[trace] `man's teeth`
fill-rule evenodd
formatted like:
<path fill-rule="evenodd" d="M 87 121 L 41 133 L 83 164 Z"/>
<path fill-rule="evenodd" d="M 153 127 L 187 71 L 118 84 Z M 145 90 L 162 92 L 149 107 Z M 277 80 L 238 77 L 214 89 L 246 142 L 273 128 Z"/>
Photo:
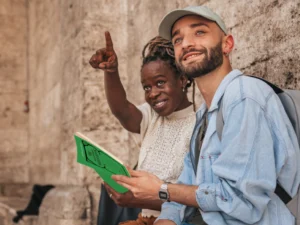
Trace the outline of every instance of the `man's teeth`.
<path fill-rule="evenodd" d="M 194 57 L 201 55 L 199 54 L 194 54 L 189 56 L 185 59 L 187 60 Z"/>

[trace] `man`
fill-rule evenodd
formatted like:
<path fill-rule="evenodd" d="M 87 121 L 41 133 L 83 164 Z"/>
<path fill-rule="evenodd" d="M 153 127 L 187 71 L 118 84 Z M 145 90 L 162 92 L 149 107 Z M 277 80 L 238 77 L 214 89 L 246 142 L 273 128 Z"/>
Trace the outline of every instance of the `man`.
<path fill-rule="evenodd" d="M 191 150 L 185 159 L 184 168 L 177 184 L 165 184 L 154 176 L 141 171 L 132 172 L 132 178 L 116 176 L 116 181 L 128 188 L 138 197 L 148 199 L 158 198 L 158 191 L 162 200 L 167 200 L 162 207 L 162 212 L 155 225 L 168 225 L 181 224 L 189 219 L 190 206 L 199 209 L 204 221 L 209 225 L 238 224 L 281 225 L 290 225 L 295 224 L 295 219 L 274 191 L 277 180 L 290 196 L 294 196 L 298 190 L 300 178 L 299 169 L 299 148 L 295 133 L 279 99 L 270 87 L 260 80 L 245 76 L 238 70 L 233 70 L 230 63 L 229 55 L 234 46 L 234 39 L 227 31 L 224 23 L 219 16 L 204 6 L 198 6 L 173 11 L 165 16 L 160 25 L 159 32 L 161 36 L 172 41 L 174 45 L 175 57 L 178 66 L 188 77 L 193 77 L 205 101 L 197 113 L 197 121 L 191 141 Z M 224 127 L 221 140 L 217 136 L 216 127 L 217 114 L 221 107 L 223 112 Z"/>

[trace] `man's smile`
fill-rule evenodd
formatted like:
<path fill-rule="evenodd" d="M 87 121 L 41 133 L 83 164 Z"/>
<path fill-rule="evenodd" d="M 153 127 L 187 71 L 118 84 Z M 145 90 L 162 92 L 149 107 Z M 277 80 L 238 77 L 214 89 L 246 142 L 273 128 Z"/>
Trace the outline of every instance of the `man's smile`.
<path fill-rule="evenodd" d="M 183 61 L 186 61 L 190 59 L 194 58 L 203 54 L 202 52 L 191 52 L 189 53 L 188 53 L 183 56 Z"/>

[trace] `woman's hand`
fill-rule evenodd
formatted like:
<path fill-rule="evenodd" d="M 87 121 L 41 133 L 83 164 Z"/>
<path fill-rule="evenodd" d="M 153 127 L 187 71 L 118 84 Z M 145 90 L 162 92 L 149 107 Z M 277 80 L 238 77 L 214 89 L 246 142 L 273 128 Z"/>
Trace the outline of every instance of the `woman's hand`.
<path fill-rule="evenodd" d="M 126 188 L 130 190 L 134 197 L 141 200 L 152 201 L 159 200 L 158 192 L 159 192 L 161 186 L 164 182 L 154 175 L 144 171 L 135 171 L 131 169 L 129 169 L 131 176 L 132 177 L 128 177 L 120 175 L 113 175 L 112 178 L 118 183 Z"/>
<path fill-rule="evenodd" d="M 92 55 L 92 56 L 89 62 L 92 67 L 96 69 L 101 69 L 106 72 L 117 72 L 118 70 L 118 63 L 117 56 L 113 48 L 113 43 L 109 32 L 107 31 L 105 32 L 106 48 L 103 48 L 96 51 L 96 54 Z"/>
<path fill-rule="evenodd" d="M 137 207 L 134 203 L 134 197 L 131 191 L 129 191 L 125 193 L 122 194 L 117 192 L 107 184 L 105 182 L 104 185 L 112 200 L 118 205 L 122 207 Z"/>

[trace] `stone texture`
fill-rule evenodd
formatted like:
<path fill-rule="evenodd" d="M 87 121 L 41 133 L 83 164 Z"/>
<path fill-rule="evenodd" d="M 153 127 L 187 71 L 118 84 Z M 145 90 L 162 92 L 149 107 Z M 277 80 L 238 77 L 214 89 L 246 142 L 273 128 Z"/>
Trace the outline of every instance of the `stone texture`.
<path fill-rule="evenodd" d="M 13 183 L 11 184 L 1 184 L 0 187 L 0 197 L 4 197 L 11 198 L 9 197 L 18 198 L 22 198 L 22 199 L 30 197 L 32 192 L 32 185 L 28 184 L 21 184 Z"/>
<path fill-rule="evenodd" d="M 88 190 L 91 197 L 91 224 L 97 224 L 98 208 L 100 198 L 100 194 L 101 186 L 99 185 L 90 185 L 92 186 L 88 186 Z"/>
<path fill-rule="evenodd" d="M 90 218 L 90 199 L 89 194 L 86 188 L 80 187 L 70 187 L 64 186 L 66 187 L 56 187 L 50 190 L 46 195 L 43 200 L 42 204 L 40 207 L 39 217 L 53 217 L 57 219 L 68 220 L 85 220 Z"/>
<path fill-rule="evenodd" d="M 2 144 L 0 148 L 0 168 L 1 170 L 0 183 L 19 182 L 28 182 L 29 178 L 28 157 L 26 153 L 28 150 L 28 113 L 23 110 L 25 109 L 24 102 L 28 100 L 27 71 L 27 40 L 28 36 L 27 29 L 27 12 L 26 1 L 9 1 L 5 0 L 1 2 L 0 11 L 0 49 L 1 47 L 0 59 L 0 140 Z"/>
<path fill-rule="evenodd" d="M 15 197 L 24 198 L 31 193 L 31 187 L 33 183 L 65 185 L 54 190 L 43 200 L 41 218 L 25 218 L 26 224 L 36 225 L 69 224 L 95 224 L 97 214 L 101 180 L 94 170 L 76 163 L 76 149 L 73 135 L 76 131 L 80 131 L 119 157 L 126 165 L 135 166 L 139 150 L 134 141 L 132 135 L 125 130 L 111 113 L 106 100 L 103 81 L 103 72 L 90 67 L 88 62 L 92 54 L 98 49 L 105 46 L 104 31 L 110 30 L 115 50 L 118 54 L 120 75 L 129 100 L 135 104 L 144 103 L 144 94 L 140 84 L 141 52 L 145 44 L 156 35 L 159 22 L 167 12 L 176 8 L 192 5 L 205 4 L 221 15 L 235 39 L 235 47 L 230 57 L 234 68 L 238 68 L 248 74 L 253 74 L 268 79 L 281 87 L 299 89 L 300 85 L 300 44 L 298 34 L 300 30 L 299 0 L 269 0 L 263 1 L 255 0 L 248 2 L 237 0 L 168 0 L 164 1 L 110 0 L 2 0 L 0 6 L 0 46 L 2 50 L 0 54 L 0 138 L 2 145 L 0 152 L 0 196 L 9 199 Z M 8 224 L 9 211 L 0 207 L 0 224 Z M 196 106 L 200 105 L 202 101 L 201 95 L 196 91 Z M 30 113 L 26 113 L 24 103 L 28 99 L 30 104 Z M 191 89 L 188 97 L 192 98 Z"/>

